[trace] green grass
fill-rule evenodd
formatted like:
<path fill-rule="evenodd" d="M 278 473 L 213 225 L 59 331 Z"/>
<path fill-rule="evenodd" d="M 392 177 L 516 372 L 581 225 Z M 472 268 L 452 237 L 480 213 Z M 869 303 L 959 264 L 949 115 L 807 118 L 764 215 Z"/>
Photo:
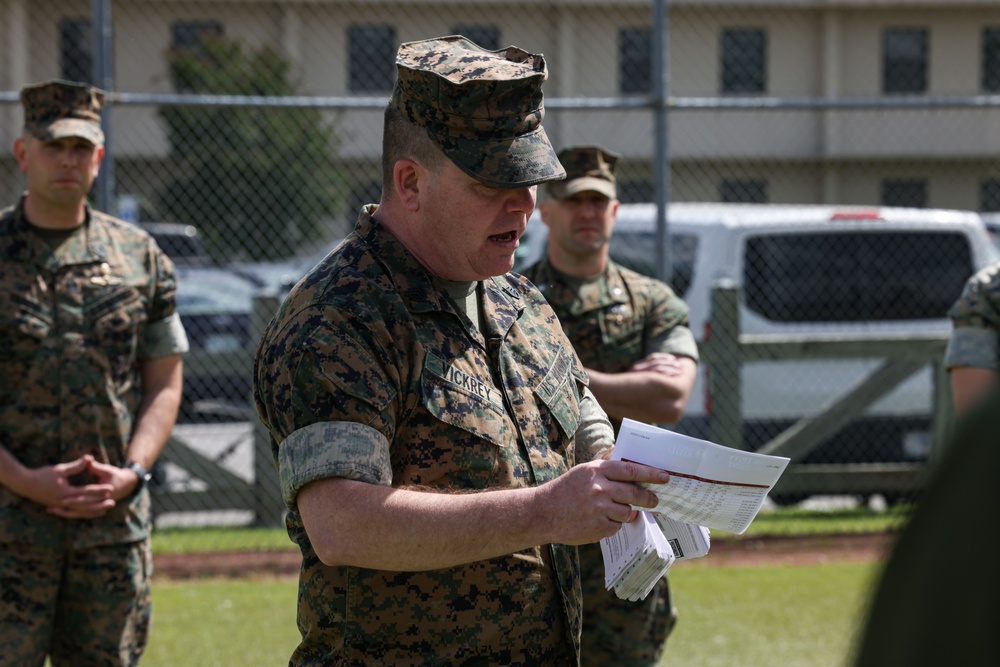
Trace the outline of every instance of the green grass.
<path fill-rule="evenodd" d="M 806 667 L 840 667 L 847 664 L 873 581 L 879 570 L 878 564 L 828 564 L 804 566 L 709 568 L 678 565 L 670 570 L 671 589 L 679 612 L 679 620 L 668 642 L 662 665 L 683 665 L 687 667 L 766 667 L 783 666 Z"/>
<path fill-rule="evenodd" d="M 827 564 L 803 566 L 746 567 L 703 567 L 679 562 L 670 571 L 671 584 L 680 617 L 661 664 L 691 667 L 787 667 L 845 667 L 872 583 L 878 571 L 878 564 Z M 297 583 L 293 580 L 212 581 L 153 581 L 154 623 L 143 667 L 184 665 L 191 667 L 286 664 L 298 640 L 295 618 Z M 762 537 L 896 531 L 904 524 L 910 508 L 902 507 L 879 513 L 863 508 L 822 512 L 788 507 L 760 513 L 743 536 L 714 532 L 712 541 Z M 212 528 L 155 530 L 152 545 L 156 553 L 199 552 L 218 550 L 254 550 L 295 549 L 282 527 L 265 529 L 243 528 Z"/>
<path fill-rule="evenodd" d="M 775 667 L 842 667 L 851 651 L 859 621 L 877 565 L 851 564 L 769 567 L 686 567 L 682 562 L 670 569 L 671 585 L 680 616 L 661 665 L 693 667 Z M 299 638 L 295 623 L 296 582 L 289 580 L 154 582 L 154 619 L 152 632 L 143 667 L 200 667 L 285 664 Z"/>
<path fill-rule="evenodd" d="M 901 529 L 913 508 L 908 505 L 899 505 L 888 508 L 885 512 L 877 512 L 863 506 L 855 508 L 825 511 L 791 507 L 759 512 L 742 537 L 783 536 L 794 536 L 828 534 L 863 533 L 894 531 Z M 718 538 L 738 537 L 725 533 L 719 533 Z"/>
<path fill-rule="evenodd" d="M 258 551 L 287 549 L 292 550 L 299 549 L 288 537 L 286 530 L 283 526 L 271 528 L 218 527 L 157 529 L 153 531 L 152 542 L 154 554 L 239 550 Z"/>
<path fill-rule="evenodd" d="M 153 623 L 150 637 L 142 663 L 143 667 L 214 667 L 285 665 L 299 638 L 295 620 L 297 584 L 291 580 L 262 580 L 230 581 L 217 580 L 213 581 L 187 582 L 153 581 Z"/>

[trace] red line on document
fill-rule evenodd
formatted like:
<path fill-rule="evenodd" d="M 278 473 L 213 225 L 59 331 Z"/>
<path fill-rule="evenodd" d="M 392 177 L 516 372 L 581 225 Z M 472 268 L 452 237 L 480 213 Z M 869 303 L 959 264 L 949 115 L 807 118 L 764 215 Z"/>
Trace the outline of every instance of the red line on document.
<path fill-rule="evenodd" d="M 711 479 L 664 469 L 672 476 L 675 476 L 710 483 L 723 485 L 736 486 L 755 488 L 769 488 L 770 485 L 733 482 Z M 621 459 L 627 461 L 643 465 L 648 465 L 641 462 L 629 459 Z"/>

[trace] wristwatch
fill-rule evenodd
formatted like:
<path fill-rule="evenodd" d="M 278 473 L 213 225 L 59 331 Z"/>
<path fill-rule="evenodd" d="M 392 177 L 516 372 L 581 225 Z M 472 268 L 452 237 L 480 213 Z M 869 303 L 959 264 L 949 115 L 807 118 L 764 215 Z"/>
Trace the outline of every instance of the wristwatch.
<path fill-rule="evenodd" d="M 145 469 L 142 465 L 129 459 L 125 464 L 124 468 L 130 470 L 136 474 L 138 478 L 138 483 L 133 492 L 134 494 L 137 493 L 148 483 L 152 476 L 150 472 Z"/>

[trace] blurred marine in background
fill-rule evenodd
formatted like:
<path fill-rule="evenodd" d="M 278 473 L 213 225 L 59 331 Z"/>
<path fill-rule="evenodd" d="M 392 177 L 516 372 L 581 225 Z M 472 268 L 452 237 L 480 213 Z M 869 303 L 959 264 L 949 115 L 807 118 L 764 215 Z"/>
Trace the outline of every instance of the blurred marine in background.
<path fill-rule="evenodd" d="M 1000 597 L 1000 573 L 988 534 L 1000 508 L 1000 446 L 1000 384 L 994 384 L 959 418 L 956 429 L 946 444 L 941 460 L 935 465 L 911 515 L 895 543 L 876 584 L 859 637 L 853 667 L 938 667 L 945 664 L 966 667 L 992 667 L 1000 654 L 997 602 Z"/>
<path fill-rule="evenodd" d="M 953 327 L 945 355 L 945 366 L 949 371 L 956 410 L 960 415 L 965 413 L 974 405 L 995 385 L 1000 374 L 1000 261 L 979 271 L 968 280 L 961 295 L 949 312 Z"/>
<path fill-rule="evenodd" d="M 0 665 L 42 665 L 47 655 L 53 667 L 76 665 L 136 665 L 145 647 L 150 623 L 150 497 L 145 482 L 175 423 L 182 392 L 182 353 L 187 350 L 187 339 L 175 306 L 176 283 L 173 265 L 145 231 L 91 209 L 85 200 L 105 152 L 100 120 L 105 93 L 86 85 L 58 80 L 23 88 L 24 130 L 13 149 L 28 186 L 18 203 L 0 214 L 0 443 Z"/>
<path fill-rule="evenodd" d="M 548 183 L 539 211 L 549 230 L 547 256 L 524 272 L 551 304 L 588 374 L 590 388 L 618 431 L 624 417 L 648 423 L 675 424 L 681 417 L 695 382 L 698 349 L 688 325 L 688 306 L 664 283 L 622 267 L 609 258 L 609 247 L 618 209 L 616 174 L 619 156 L 597 145 L 563 149 L 557 156 L 567 173 L 567 179 Z M 605 588 L 603 557 L 599 543 L 579 546 L 584 598 L 582 665 L 656 666 L 676 620 L 666 576 L 642 602 L 623 600 Z"/>

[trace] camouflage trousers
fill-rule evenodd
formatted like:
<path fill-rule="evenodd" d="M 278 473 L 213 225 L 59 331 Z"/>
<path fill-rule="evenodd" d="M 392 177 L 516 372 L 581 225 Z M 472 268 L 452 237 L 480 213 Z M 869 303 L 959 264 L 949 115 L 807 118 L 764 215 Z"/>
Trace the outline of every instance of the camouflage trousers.
<path fill-rule="evenodd" d="M 19 543 L 0 543 L 0 667 L 42 667 L 46 656 L 50 657 L 52 667 L 121 666 L 137 665 L 146 644 L 151 618 L 150 579 L 152 564 L 149 541 L 76 549 L 59 549 Z"/>
<path fill-rule="evenodd" d="M 666 576 L 662 578 L 646 598 L 637 602 L 619 599 L 614 591 L 605 589 L 604 564 L 599 543 L 579 546 L 583 599 L 583 616 L 581 646 L 581 667 L 655 667 L 662 656 L 667 639 L 676 622 L 677 613 L 673 606 Z"/>

